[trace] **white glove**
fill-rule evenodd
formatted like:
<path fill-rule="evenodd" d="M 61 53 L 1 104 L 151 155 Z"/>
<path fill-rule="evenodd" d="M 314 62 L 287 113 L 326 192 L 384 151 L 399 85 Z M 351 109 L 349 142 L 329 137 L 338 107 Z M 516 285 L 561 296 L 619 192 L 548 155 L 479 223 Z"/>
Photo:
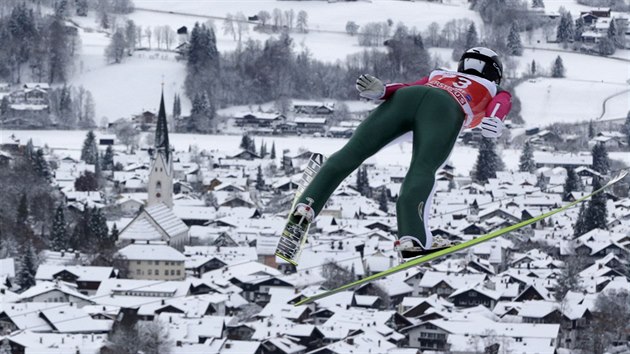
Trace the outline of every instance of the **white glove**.
<path fill-rule="evenodd" d="M 480 126 L 481 128 L 481 133 L 483 137 L 490 138 L 497 138 L 501 136 L 504 128 L 504 124 L 502 120 L 496 117 L 486 117 L 482 119 Z"/>
<path fill-rule="evenodd" d="M 355 86 L 358 91 L 360 96 L 368 99 L 375 100 L 381 99 L 385 93 L 385 86 L 382 81 L 375 77 L 368 74 L 364 74 L 359 77 L 356 82 Z"/>

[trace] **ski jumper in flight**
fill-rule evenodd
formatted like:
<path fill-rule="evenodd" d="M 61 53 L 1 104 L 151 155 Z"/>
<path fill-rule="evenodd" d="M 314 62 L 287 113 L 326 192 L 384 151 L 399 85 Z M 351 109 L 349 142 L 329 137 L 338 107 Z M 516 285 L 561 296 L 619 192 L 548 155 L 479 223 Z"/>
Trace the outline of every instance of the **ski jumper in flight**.
<path fill-rule="evenodd" d="M 398 229 L 398 239 L 394 245 L 403 258 L 415 257 L 452 246 L 448 240 L 432 236 L 428 223 L 435 183 L 435 174 L 447 160 L 462 128 L 480 127 L 482 135 L 487 138 L 497 138 L 502 134 L 503 122 L 511 107 L 511 94 L 499 87 L 503 70 L 501 62 L 494 51 L 480 46 L 466 51 L 459 61 L 457 71 L 434 70 L 429 76 L 412 83 L 384 85 L 379 79 L 369 75 L 361 75 L 355 85 L 361 97 L 376 100 L 384 100 L 358 127 L 346 145 L 328 158 L 300 197 L 290 217 L 295 222 L 312 222 L 339 184 L 368 158 L 398 137 L 408 132 L 413 132 L 413 145 L 410 166 L 402 184 L 396 206 Z"/>

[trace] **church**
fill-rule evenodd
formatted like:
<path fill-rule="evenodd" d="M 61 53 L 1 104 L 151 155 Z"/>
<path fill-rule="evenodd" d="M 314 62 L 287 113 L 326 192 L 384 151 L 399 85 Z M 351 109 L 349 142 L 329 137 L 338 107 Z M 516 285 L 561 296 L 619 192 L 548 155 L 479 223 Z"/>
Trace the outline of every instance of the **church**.
<path fill-rule="evenodd" d="M 120 247 L 133 243 L 147 243 L 161 241 L 182 252 L 189 239 L 189 227 L 173 213 L 173 157 L 169 142 L 167 123 L 163 91 L 162 93 L 156 127 L 154 148 L 150 150 L 151 160 L 151 169 L 148 179 L 148 193 L 147 204 L 129 224 L 120 232 L 118 242 Z"/>

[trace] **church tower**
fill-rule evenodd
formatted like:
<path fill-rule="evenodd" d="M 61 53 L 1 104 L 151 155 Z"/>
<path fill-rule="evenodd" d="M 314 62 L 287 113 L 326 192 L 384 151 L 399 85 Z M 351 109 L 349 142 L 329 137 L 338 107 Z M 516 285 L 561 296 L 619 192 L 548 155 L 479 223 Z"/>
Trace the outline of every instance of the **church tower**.
<path fill-rule="evenodd" d="M 172 209 L 173 205 L 173 169 L 172 156 L 169 143 L 167 123 L 165 109 L 163 91 L 162 92 L 155 134 L 155 146 L 151 155 L 151 169 L 148 181 L 148 193 L 147 206 L 149 207 L 163 202 L 167 207 Z"/>

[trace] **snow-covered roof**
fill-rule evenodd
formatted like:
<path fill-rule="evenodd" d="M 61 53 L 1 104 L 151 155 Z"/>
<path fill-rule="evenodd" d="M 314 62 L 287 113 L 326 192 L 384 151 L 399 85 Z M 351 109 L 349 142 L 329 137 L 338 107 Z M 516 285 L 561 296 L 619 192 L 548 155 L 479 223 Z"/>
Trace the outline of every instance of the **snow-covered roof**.
<path fill-rule="evenodd" d="M 40 312 L 41 314 L 54 329 L 56 331 L 60 333 L 100 333 L 107 332 L 112 328 L 113 321 L 107 320 L 94 320 L 89 314 L 73 305 L 69 304 L 68 306 L 56 307 L 45 309 Z"/>
<path fill-rule="evenodd" d="M 181 253 L 175 249 L 165 244 L 143 243 L 133 243 L 119 250 L 118 253 L 119 254 L 128 260 L 152 260 L 169 261 L 182 262 L 186 260 L 186 257 Z"/>
<path fill-rule="evenodd" d="M 54 291 L 58 291 L 63 293 L 73 298 L 77 298 L 84 301 L 91 302 L 89 297 L 77 291 L 76 288 L 72 284 L 61 281 L 56 281 L 52 282 L 48 281 L 40 281 L 35 285 L 20 294 L 21 298 L 24 300 L 30 299 L 34 297 Z"/>
<path fill-rule="evenodd" d="M 35 276 L 36 280 L 54 280 L 54 276 L 62 271 L 66 271 L 77 276 L 77 280 L 82 281 L 100 281 L 104 279 L 110 278 L 114 270 L 113 267 L 82 266 L 45 265 L 40 265 L 38 268 Z"/>
<path fill-rule="evenodd" d="M 162 235 L 158 229 L 151 223 L 147 220 L 143 218 L 137 218 L 126 227 L 123 230 L 119 235 L 119 240 L 123 240 L 154 241 L 162 239 Z"/>
<path fill-rule="evenodd" d="M 169 209 L 166 205 L 162 203 L 158 203 L 158 204 L 145 208 L 144 212 L 152 218 L 170 237 L 175 236 L 188 231 L 188 227 L 183 222 L 183 221 L 176 216 L 171 209 Z"/>

